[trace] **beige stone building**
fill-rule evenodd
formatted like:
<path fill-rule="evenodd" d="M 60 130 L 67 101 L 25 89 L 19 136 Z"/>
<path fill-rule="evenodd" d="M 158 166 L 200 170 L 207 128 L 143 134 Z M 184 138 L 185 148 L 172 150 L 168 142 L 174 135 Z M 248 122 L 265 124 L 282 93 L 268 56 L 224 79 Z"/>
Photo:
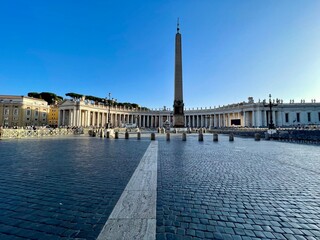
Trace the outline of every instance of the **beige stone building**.
<path fill-rule="evenodd" d="M 6 95 L 0 95 L 0 126 L 8 127 L 12 127 L 19 126 L 17 127 L 32 126 L 42 126 L 47 124 L 47 118 L 49 110 L 48 103 L 42 99 L 38 99 L 24 96 Z"/>
<path fill-rule="evenodd" d="M 53 105 L 49 105 L 48 120 L 48 125 L 53 126 L 58 126 L 58 122 L 59 110 L 58 104 L 51 104 Z"/>

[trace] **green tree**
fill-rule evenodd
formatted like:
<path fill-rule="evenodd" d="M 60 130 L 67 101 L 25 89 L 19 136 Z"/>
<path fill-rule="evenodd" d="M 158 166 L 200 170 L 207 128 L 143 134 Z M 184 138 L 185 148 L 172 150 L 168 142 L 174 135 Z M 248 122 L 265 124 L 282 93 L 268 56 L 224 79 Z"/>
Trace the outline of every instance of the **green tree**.
<path fill-rule="evenodd" d="M 64 99 L 60 96 L 58 96 L 54 93 L 48 92 L 43 92 L 39 93 L 35 92 L 29 92 L 27 95 L 30 97 L 42 99 L 48 102 L 49 105 L 55 103 L 57 100 L 58 102 L 63 100 Z"/>
<path fill-rule="evenodd" d="M 83 97 L 83 95 L 81 94 L 74 93 L 70 92 L 72 93 L 66 93 L 65 95 L 70 97 L 74 99 L 79 99 Z"/>

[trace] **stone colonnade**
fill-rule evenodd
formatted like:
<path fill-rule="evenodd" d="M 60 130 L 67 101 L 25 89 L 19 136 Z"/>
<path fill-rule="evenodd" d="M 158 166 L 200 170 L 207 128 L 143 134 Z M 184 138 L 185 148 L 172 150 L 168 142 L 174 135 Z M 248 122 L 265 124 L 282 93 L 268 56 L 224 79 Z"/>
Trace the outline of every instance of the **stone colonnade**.
<path fill-rule="evenodd" d="M 105 127 L 109 122 L 112 127 L 125 127 L 126 124 L 132 124 L 138 127 L 148 128 L 152 128 L 163 127 L 165 122 L 168 121 L 170 125 L 173 119 L 172 118 L 172 113 L 170 116 L 170 112 L 158 113 L 156 114 L 148 111 L 144 112 L 122 112 L 110 111 L 110 113 L 107 111 L 99 111 L 87 109 L 80 110 L 75 108 L 71 109 L 59 109 L 59 126 L 68 126 L 87 127 L 91 126 L 98 127 Z"/>
<path fill-rule="evenodd" d="M 162 127 L 168 124 L 172 127 L 173 117 L 173 113 L 169 110 L 155 110 L 129 109 L 121 107 L 110 107 L 102 105 L 90 104 L 84 101 L 75 101 L 67 100 L 59 106 L 59 126 L 96 127 L 103 127 L 110 123 L 112 127 L 124 127 L 128 124 L 142 128 L 153 128 Z M 268 107 L 265 107 L 263 103 L 241 104 L 220 107 L 218 108 L 185 110 L 185 127 L 198 128 L 202 127 L 209 128 L 234 127 L 232 126 L 247 127 L 267 127 L 270 119 L 270 112 Z M 294 124 L 311 123 L 320 124 L 320 111 L 315 109 L 315 103 L 312 103 L 307 106 L 305 103 L 302 109 L 301 104 L 281 104 L 273 109 L 272 114 L 273 123 L 277 126 L 289 126 Z M 297 120 L 297 114 L 301 115 L 301 121 Z"/>
<path fill-rule="evenodd" d="M 168 111 L 141 111 L 125 110 L 113 108 L 109 111 L 105 108 L 100 109 L 88 108 L 71 107 L 67 108 L 61 108 L 59 111 L 59 126 L 67 126 L 88 127 L 92 126 L 97 127 L 105 127 L 109 122 L 112 127 L 124 127 L 128 124 L 132 124 L 135 126 L 145 128 L 152 128 L 163 127 L 167 121 L 171 126 L 173 121 L 172 112 Z M 185 112 L 185 121 L 186 127 L 197 128 L 203 127 L 207 128 L 214 127 L 220 128 L 222 127 L 241 126 L 256 127 L 267 126 L 268 111 L 262 110 L 253 110 L 243 111 L 243 110 L 228 112 L 214 112 L 214 110 L 207 110 L 190 110 Z M 277 111 L 273 111 L 273 118 L 276 123 L 279 122 L 279 118 L 282 118 Z"/>
<path fill-rule="evenodd" d="M 208 113 L 204 114 L 198 113 L 188 113 L 185 117 L 186 126 L 194 128 L 205 127 L 205 128 L 214 127 L 220 128 L 222 127 L 226 127 L 239 126 L 243 127 L 247 126 L 248 127 L 258 127 L 267 126 L 267 122 L 268 112 L 262 110 L 258 111 L 251 110 L 249 111 L 242 111 L 226 112 Z M 277 121 L 277 117 L 275 112 L 273 112 L 273 119 Z"/>

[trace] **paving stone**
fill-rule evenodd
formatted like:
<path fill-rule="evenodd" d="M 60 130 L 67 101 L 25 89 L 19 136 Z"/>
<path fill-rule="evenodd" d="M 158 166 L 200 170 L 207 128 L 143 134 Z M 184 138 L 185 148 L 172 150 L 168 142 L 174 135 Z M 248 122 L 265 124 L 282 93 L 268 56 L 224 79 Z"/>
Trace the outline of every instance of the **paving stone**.
<path fill-rule="evenodd" d="M 103 226 L 147 148 L 149 142 L 128 141 L 118 142 L 93 138 L 69 138 L 67 139 L 41 139 L 17 141 L 8 141 L 0 144 L 0 204 L 0 224 L 5 222 L 8 227 L 0 225 L 0 234 L 5 234 L 6 238 L 0 237 L 0 239 L 54 239 L 96 239 Z M 3 156 L 8 152 L 11 154 Z"/>
<path fill-rule="evenodd" d="M 316 196 L 320 194 L 319 186 L 320 182 L 319 171 L 315 173 L 313 169 L 320 169 L 320 164 L 317 160 L 316 153 L 320 153 L 318 148 L 311 147 L 313 152 L 306 151 L 301 155 L 304 147 L 308 148 L 311 146 L 303 146 L 299 151 L 294 149 L 291 145 L 274 143 L 270 142 L 254 147 L 252 142 L 243 140 L 236 142 L 237 146 L 226 144 L 215 146 L 214 151 L 209 143 L 200 145 L 192 142 L 192 135 L 187 144 L 182 145 L 178 142 L 171 141 L 169 145 L 159 141 L 159 174 L 163 175 L 158 180 L 158 201 L 162 205 L 174 206 L 188 204 L 190 212 L 181 210 L 178 214 L 183 213 L 185 217 L 200 218 L 200 223 L 194 219 L 193 223 L 206 226 L 206 231 L 213 233 L 215 238 L 220 238 L 229 233 L 234 237 L 257 239 L 261 238 L 270 239 L 289 237 L 297 235 L 314 237 L 318 233 L 316 227 L 320 225 L 320 208 Z M 205 214 L 209 222 L 202 221 L 200 216 L 195 217 L 193 213 L 200 213 L 197 209 L 202 210 L 206 209 Z M 199 226 L 191 225 L 194 229 Z M 171 215 L 177 215 L 171 211 Z"/>
<path fill-rule="evenodd" d="M 320 175 L 319 148 L 306 145 L 295 145 L 270 141 L 254 142 L 248 139 L 240 139 L 231 145 L 222 135 L 218 145 L 212 145 L 211 140 L 199 145 L 196 136 L 190 135 L 187 142 L 176 141 L 173 135 L 170 143 L 159 137 L 157 195 L 156 222 L 157 230 L 157 239 L 185 239 L 210 238 L 255 239 L 259 238 L 320 239 L 320 216 L 319 195 Z M 7 141 L 0 145 L 0 213 L 0 235 L 22 237 L 29 237 L 30 232 L 38 231 L 38 236 L 57 237 L 55 239 L 72 238 L 95 239 L 109 216 L 148 145 L 149 141 L 113 141 L 90 138 L 89 145 L 94 142 L 94 147 L 88 148 L 81 139 L 70 143 L 66 139 L 54 147 L 61 149 L 67 147 L 69 151 L 63 151 L 64 157 L 61 161 L 61 152 L 56 156 L 45 147 L 45 141 L 30 141 L 25 150 L 29 154 L 19 155 L 15 145 Z M 39 149 L 47 149 L 45 157 L 55 161 L 47 161 L 38 153 Z M 14 156 L 4 155 L 4 147 L 18 153 Z M 71 152 L 75 144 L 81 144 L 76 153 Z M 105 158 L 108 154 L 112 156 L 107 162 Z M 37 151 L 31 151 L 35 144 Z M 139 187 L 139 179 L 134 186 Z M 118 159 L 120 155 L 126 157 Z"/>

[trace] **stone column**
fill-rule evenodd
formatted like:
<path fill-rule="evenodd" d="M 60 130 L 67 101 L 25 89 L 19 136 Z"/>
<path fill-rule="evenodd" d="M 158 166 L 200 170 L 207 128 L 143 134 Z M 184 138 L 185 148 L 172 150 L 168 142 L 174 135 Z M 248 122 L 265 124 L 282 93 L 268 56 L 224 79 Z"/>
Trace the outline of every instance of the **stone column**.
<path fill-rule="evenodd" d="M 80 114 L 79 112 L 79 116 L 81 116 L 81 119 L 79 121 L 78 126 L 86 126 L 88 116 L 87 116 L 88 114 L 86 110 L 79 110 Z"/>
<path fill-rule="evenodd" d="M 78 113 L 81 117 L 81 111 L 76 109 L 74 110 L 73 111 L 73 116 L 74 114 L 73 120 L 74 118 L 73 125 L 74 126 L 79 126 L 81 123 L 81 121 L 79 125 L 79 118 Z"/>
<path fill-rule="evenodd" d="M 73 125 L 73 109 L 69 109 L 69 113 L 68 116 L 69 114 L 68 125 L 71 126 Z"/>
<path fill-rule="evenodd" d="M 76 120 L 75 122 L 76 126 L 83 126 L 84 119 L 84 115 L 85 113 L 79 109 L 80 110 L 76 110 L 75 114 L 76 116 Z"/>
<path fill-rule="evenodd" d="M 109 113 L 108 111 L 106 114 L 106 123 L 110 122 L 109 121 L 109 116 L 110 118 Z M 108 127 L 109 127 L 109 126 L 108 125 Z"/>
<path fill-rule="evenodd" d="M 103 128 L 106 124 L 105 117 L 105 112 L 103 112 L 102 115 L 102 126 Z"/>
<path fill-rule="evenodd" d="M 246 111 L 244 111 L 243 114 L 243 127 L 247 126 L 246 125 Z"/>
<path fill-rule="evenodd" d="M 96 112 L 95 119 L 95 124 L 98 128 L 99 124 L 99 112 Z"/>
<path fill-rule="evenodd" d="M 77 118 L 76 120 L 77 114 L 76 115 L 77 112 L 76 107 L 74 107 L 73 109 L 73 113 L 72 116 L 73 114 L 72 121 L 73 121 L 72 125 L 75 126 L 77 123 Z"/>
<path fill-rule="evenodd" d="M 77 113 L 75 109 L 72 109 L 72 121 L 71 126 L 76 126 L 77 122 L 76 121 L 76 113 Z"/>
<path fill-rule="evenodd" d="M 255 114 L 255 110 L 252 110 L 252 126 L 256 127 L 256 121 Z"/>
<path fill-rule="evenodd" d="M 58 114 L 58 128 L 60 126 L 61 116 L 61 110 L 57 110 L 59 111 Z"/>
<path fill-rule="evenodd" d="M 73 126 L 77 126 L 78 124 L 78 119 L 77 112 L 78 114 L 76 107 L 74 107 L 73 110 Z"/>
<path fill-rule="evenodd" d="M 86 126 L 85 124 L 86 127 L 90 126 L 90 111 L 88 110 L 86 110 Z"/>
<path fill-rule="evenodd" d="M 256 112 L 256 126 L 259 127 L 262 125 L 261 122 L 261 111 L 258 109 Z"/>
<path fill-rule="evenodd" d="M 267 119 L 267 115 L 266 117 L 267 111 L 263 111 L 263 124 L 264 126 L 268 126 Z"/>
<path fill-rule="evenodd" d="M 65 125 L 65 110 L 62 110 L 62 125 Z"/>

